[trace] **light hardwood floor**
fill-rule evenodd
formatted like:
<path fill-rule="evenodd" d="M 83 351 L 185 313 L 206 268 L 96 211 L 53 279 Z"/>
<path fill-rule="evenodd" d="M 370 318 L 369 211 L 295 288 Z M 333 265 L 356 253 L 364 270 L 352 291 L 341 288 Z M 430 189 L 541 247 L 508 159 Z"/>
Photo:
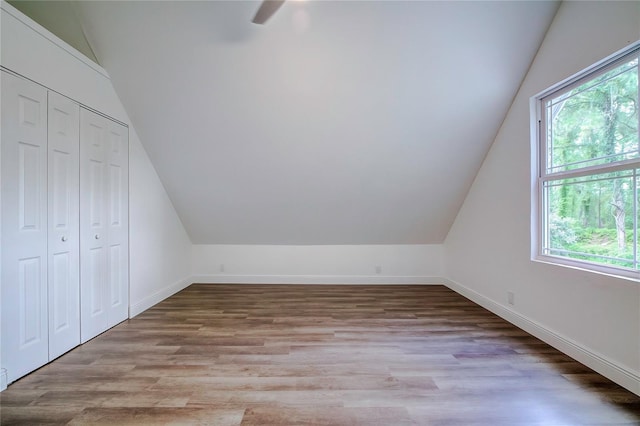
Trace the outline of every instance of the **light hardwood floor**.
<path fill-rule="evenodd" d="M 195 285 L 191 286 L 131 320 L 125 322 L 13 384 L 0 395 L 1 424 L 97 424 L 149 424 L 274 425 L 281 424 L 356 425 L 640 425 L 640 398 L 443 286 L 375 286 Z"/>

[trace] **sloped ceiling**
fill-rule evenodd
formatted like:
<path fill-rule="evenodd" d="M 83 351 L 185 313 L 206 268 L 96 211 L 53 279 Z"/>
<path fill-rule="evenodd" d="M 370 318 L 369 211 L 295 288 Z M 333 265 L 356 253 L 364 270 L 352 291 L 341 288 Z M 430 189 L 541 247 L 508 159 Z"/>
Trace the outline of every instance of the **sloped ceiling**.
<path fill-rule="evenodd" d="M 75 4 L 86 35 L 100 63 L 105 67 L 193 242 L 207 244 L 389 244 L 442 243 L 556 11 L 557 3 L 544 1 L 492 2 L 391 2 L 347 1 L 287 2 L 264 27 L 250 23 L 259 2 L 79 2 Z"/>

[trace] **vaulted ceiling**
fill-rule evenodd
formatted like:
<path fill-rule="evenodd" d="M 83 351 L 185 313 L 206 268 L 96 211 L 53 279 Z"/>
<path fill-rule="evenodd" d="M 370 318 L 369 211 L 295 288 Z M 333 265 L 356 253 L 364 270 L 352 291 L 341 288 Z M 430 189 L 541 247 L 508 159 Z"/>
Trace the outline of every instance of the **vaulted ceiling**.
<path fill-rule="evenodd" d="M 389 244 L 442 243 L 558 7 L 555 1 L 468 2 L 288 1 L 264 27 L 250 23 L 259 2 L 87 2 L 72 3 L 93 53 L 108 73 L 194 244 Z"/>

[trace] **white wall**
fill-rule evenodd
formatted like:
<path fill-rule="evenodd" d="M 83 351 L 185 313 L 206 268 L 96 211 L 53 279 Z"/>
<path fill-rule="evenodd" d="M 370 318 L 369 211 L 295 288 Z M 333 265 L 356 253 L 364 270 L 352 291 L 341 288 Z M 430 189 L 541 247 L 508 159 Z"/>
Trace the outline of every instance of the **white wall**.
<path fill-rule="evenodd" d="M 446 273 L 452 288 L 481 303 L 635 392 L 640 394 L 640 284 L 636 282 L 530 261 L 531 176 L 529 168 L 531 159 L 529 98 L 640 38 L 640 2 L 564 2 L 559 10 L 508 114 L 445 242 Z M 515 292 L 515 306 L 508 306 L 507 291 Z"/>
<path fill-rule="evenodd" d="M 113 88 L 106 72 L 50 33 L 6 3 L 2 1 L 0 63 L 5 67 L 92 108 L 104 113 L 129 125 L 130 159 L 130 316 L 135 315 L 188 284 L 191 271 L 191 243 L 128 117 Z"/>
<path fill-rule="evenodd" d="M 443 245 L 337 245 L 307 246 L 273 245 L 193 245 L 193 282 L 262 283 L 299 283 L 306 284 L 315 283 L 322 284 L 343 283 L 347 284 L 370 283 L 417 283 L 443 283 Z"/>
<path fill-rule="evenodd" d="M 130 277 L 131 281 L 130 292 L 130 316 L 133 317 L 174 293 L 191 284 L 191 242 L 142 144 L 138 142 L 130 146 L 130 262 L 131 266 Z M 138 139 L 134 129 L 130 126 L 130 138 L 133 134 Z"/>

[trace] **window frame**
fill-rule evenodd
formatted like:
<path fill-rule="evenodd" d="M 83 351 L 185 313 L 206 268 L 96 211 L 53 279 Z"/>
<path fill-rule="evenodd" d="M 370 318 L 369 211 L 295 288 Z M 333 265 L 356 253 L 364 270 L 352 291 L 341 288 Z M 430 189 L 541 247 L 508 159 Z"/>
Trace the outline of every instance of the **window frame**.
<path fill-rule="evenodd" d="M 548 163 L 546 109 L 545 103 L 549 100 L 561 96 L 579 86 L 593 80 L 619 66 L 634 56 L 640 58 L 640 39 L 617 52 L 530 98 L 531 134 L 531 175 L 532 179 L 531 192 L 531 260 L 539 262 L 558 265 L 640 281 L 640 248 L 638 244 L 639 235 L 638 210 L 640 206 L 640 188 L 636 192 L 636 200 L 634 204 L 634 260 L 635 269 L 625 267 L 592 262 L 549 253 L 548 234 L 545 223 L 547 206 L 545 184 L 549 182 L 557 182 L 565 179 L 597 175 L 611 172 L 627 170 L 640 177 L 640 158 L 622 160 L 615 162 L 591 165 L 574 169 L 549 172 Z M 640 100 L 640 81 L 638 89 Z"/>

